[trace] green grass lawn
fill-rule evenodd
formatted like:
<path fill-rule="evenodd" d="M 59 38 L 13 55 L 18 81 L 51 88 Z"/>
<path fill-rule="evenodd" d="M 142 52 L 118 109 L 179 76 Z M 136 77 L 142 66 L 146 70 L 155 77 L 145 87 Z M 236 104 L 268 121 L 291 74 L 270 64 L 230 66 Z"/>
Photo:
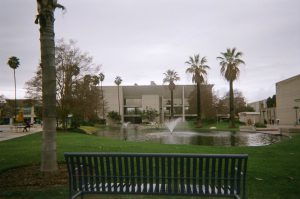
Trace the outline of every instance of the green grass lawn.
<path fill-rule="evenodd" d="M 57 136 L 57 152 L 59 161 L 64 163 L 63 152 L 77 151 L 122 152 L 169 153 L 202 153 L 215 154 L 238 153 L 244 153 L 249 154 L 247 187 L 248 191 L 248 198 L 260 199 L 278 199 L 283 198 L 294 199 L 298 199 L 300 195 L 300 135 L 296 135 L 292 138 L 270 146 L 260 147 L 218 147 L 187 145 L 172 145 L 141 142 L 133 142 L 116 140 L 78 133 L 63 132 L 59 132 Z M 41 145 L 41 133 L 30 135 L 11 140 L 0 142 L 0 173 L 12 168 L 26 165 L 39 164 L 41 155 L 40 153 Z M 38 189 L 31 188 L 21 189 L 16 188 L 12 190 L 0 190 L 0 198 L 35 198 L 66 198 L 68 190 L 67 186 L 54 186 Z M 149 197 L 153 199 L 159 197 Z M 100 198 L 108 198 L 106 196 Z M 0 182 L 1 184 L 6 182 Z"/>

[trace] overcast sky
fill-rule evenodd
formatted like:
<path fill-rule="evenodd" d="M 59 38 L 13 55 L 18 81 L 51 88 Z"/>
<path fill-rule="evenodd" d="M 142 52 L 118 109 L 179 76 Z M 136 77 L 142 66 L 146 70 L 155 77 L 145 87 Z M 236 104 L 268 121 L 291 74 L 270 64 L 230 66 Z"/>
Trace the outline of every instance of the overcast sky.
<path fill-rule="evenodd" d="M 55 12 L 55 27 L 56 39 L 64 38 L 66 40 L 72 39 L 77 41 L 77 46 L 83 51 L 94 57 L 94 63 L 102 65 L 101 70 L 105 75 L 104 85 L 114 85 L 113 81 L 116 76 L 121 76 L 123 80 L 122 85 L 132 85 L 136 83 L 140 85 L 148 85 L 152 81 L 162 85 L 163 73 L 170 69 L 177 71 L 181 79 L 177 84 L 191 84 L 191 76 L 185 73 L 187 66 L 185 62 L 189 57 L 199 53 L 201 57 L 206 56 L 208 60 L 208 64 L 211 68 L 208 72 L 208 83 L 214 84 L 214 90 L 217 94 L 221 95 L 228 90 L 228 84 L 220 74 L 220 67 L 216 58 L 228 48 L 235 47 L 244 53 L 243 58 L 247 65 L 241 65 L 241 74 L 239 80 L 234 83 L 234 88 L 241 90 L 248 102 L 264 99 L 275 94 L 275 83 L 284 79 L 300 74 L 300 0 L 295 0 L 59 0 L 68 9 L 65 13 L 59 10 Z M 17 56 L 20 60 L 21 66 L 16 70 L 17 80 L 17 98 L 24 98 L 24 83 L 33 77 L 40 59 L 38 26 L 34 23 L 36 12 L 36 0 L 0 0 L 0 95 L 4 94 L 8 98 L 14 98 L 13 70 L 7 65 L 7 61 L 10 56 Z"/>

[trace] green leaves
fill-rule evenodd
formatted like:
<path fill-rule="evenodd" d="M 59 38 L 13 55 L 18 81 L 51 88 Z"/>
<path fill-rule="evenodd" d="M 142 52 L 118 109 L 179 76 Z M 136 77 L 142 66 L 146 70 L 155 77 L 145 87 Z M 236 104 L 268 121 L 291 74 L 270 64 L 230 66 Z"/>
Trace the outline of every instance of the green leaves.
<path fill-rule="evenodd" d="M 14 56 L 13 56 L 11 57 L 10 57 L 7 63 L 10 67 L 11 68 L 15 70 L 15 69 L 19 67 L 20 63 L 19 60 L 20 59 Z"/>
<path fill-rule="evenodd" d="M 229 48 L 225 51 L 227 52 L 221 52 L 221 54 L 222 56 L 216 58 L 220 61 L 221 70 L 220 68 L 220 70 L 222 75 L 224 76 L 227 81 L 233 81 L 237 79 L 240 73 L 239 66 L 240 65 L 245 63 L 241 58 L 243 55 L 243 53 L 238 51 L 239 52 L 236 52 L 236 48 L 232 48 L 232 49 Z"/>
<path fill-rule="evenodd" d="M 201 58 L 199 54 L 194 55 L 194 57 L 189 57 L 189 61 L 184 62 L 189 65 L 190 65 L 190 67 L 186 69 L 186 73 L 188 73 L 192 74 L 192 81 L 198 84 L 205 82 L 207 74 L 207 69 L 211 69 L 210 68 L 207 64 L 206 66 L 207 60 L 207 59 L 205 56 Z"/>
<path fill-rule="evenodd" d="M 122 78 L 119 76 L 118 75 L 115 79 L 114 83 L 118 86 L 122 83 Z"/>

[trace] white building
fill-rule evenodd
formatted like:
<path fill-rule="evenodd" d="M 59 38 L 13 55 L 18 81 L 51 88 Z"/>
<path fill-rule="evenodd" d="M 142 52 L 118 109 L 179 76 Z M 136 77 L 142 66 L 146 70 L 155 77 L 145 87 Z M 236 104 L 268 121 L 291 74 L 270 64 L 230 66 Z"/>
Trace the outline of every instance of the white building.
<path fill-rule="evenodd" d="M 139 123 L 142 122 L 141 115 L 142 111 L 147 109 L 154 109 L 158 111 L 159 115 L 156 122 L 162 122 L 166 119 L 170 117 L 170 111 L 171 107 L 170 102 L 170 91 L 168 85 L 156 85 L 153 83 L 149 85 L 119 86 L 119 95 L 117 86 L 103 86 L 104 98 L 107 108 L 106 112 L 113 111 L 119 112 L 119 106 L 120 108 L 120 114 L 123 122 Z M 173 90 L 174 117 L 183 117 L 183 118 L 196 116 L 196 112 L 190 108 L 190 101 L 191 93 L 195 91 L 196 87 L 195 85 L 176 85 L 174 92 Z M 206 93 L 204 97 L 211 99 L 211 102 L 207 105 L 206 103 L 205 106 L 212 106 L 212 89 L 213 85 L 202 85 L 201 87 L 202 91 L 206 90 Z M 201 107 L 205 109 L 203 103 Z"/>
<path fill-rule="evenodd" d="M 300 74 L 295 76 L 287 79 L 276 83 L 276 92 L 277 116 L 280 122 L 280 124 L 287 125 L 292 125 L 299 124 L 300 100 Z"/>

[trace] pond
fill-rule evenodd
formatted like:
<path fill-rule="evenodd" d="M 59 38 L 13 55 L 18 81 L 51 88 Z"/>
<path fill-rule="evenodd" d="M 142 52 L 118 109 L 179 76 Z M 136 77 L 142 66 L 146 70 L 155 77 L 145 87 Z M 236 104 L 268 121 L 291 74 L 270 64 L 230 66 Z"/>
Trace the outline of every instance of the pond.
<path fill-rule="evenodd" d="M 278 142 L 285 138 L 284 136 L 274 135 L 261 133 L 251 132 L 234 132 L 220 131 L 202 132 L 192 131 L 176 130 L 172 133 L 167 130 L 139 130 L 132 128 L 120 128 L 122 129 L 117 129 L 101 131 L 96 134 L 100 136 L 123 140 L 134 141 L 146 141 L 167 144 L 190 144 L 194 145 L 215 146 L 263 146 L 273 144 Z"/>

